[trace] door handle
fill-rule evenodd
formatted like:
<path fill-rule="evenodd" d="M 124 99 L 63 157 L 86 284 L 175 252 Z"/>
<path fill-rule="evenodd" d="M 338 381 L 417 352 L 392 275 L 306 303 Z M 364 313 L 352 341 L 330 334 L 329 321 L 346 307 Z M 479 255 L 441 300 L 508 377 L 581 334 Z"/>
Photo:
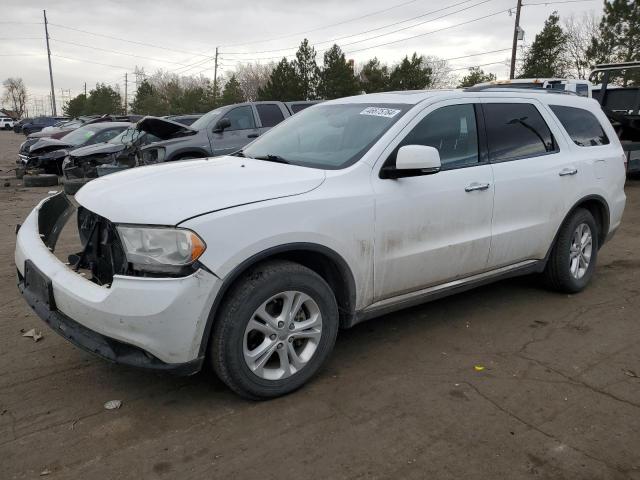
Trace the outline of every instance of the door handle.
<path fill-rule="evenodd" d="M 578 172 L 579 171 L 575 168 L 565 168 L 559 172 L 559 176 L 567 176 L 576 175 Z"/>
<path fill-rule="evenodd" d="M 260 135 L 256 133 L 254 134 L 249 134 L 248 133 L 247 138 L 256 138 Z"/>
<path fill-rule="evenodd" d="M 465 192 L 479 191 L 483 191 L 489 189 L 490 185 L 489 183 L 483 183 L 483 184 L 476 182 L 474 182 L 465 187 Z"/>

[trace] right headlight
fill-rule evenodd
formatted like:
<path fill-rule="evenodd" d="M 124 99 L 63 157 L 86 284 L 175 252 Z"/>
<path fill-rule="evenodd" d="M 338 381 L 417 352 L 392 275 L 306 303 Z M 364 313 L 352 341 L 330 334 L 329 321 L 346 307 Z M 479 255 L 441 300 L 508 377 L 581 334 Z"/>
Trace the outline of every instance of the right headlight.
<path fill-rule="evenodd" d="M 117 228 L 128 262 L 133 264 L 134 269 L 152 272 L 161 272 L 174 273 L 194 263 L 204 252 L 206 248 L 205 242 L 191 230 L 179 228 L 118 225 Z"/>

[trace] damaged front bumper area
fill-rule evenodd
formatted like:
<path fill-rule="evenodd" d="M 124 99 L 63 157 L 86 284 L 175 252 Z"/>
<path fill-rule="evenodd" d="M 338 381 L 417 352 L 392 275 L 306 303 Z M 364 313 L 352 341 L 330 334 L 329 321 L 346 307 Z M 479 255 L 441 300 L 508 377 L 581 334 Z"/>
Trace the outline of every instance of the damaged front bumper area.
<path fill-rule="evenodd" d="M 109 247 L 113 255 L 101 255 L 97 263 L 109 261 L 116 271 L 105 279 L 106 264 L 100 267 L 102 273 L 95 277 L 83 275 L 58 259 L 53 252 L 63 227 L 75 213 L 75 207 L 64 194 L 58 194 L 44 200 L 33 210 L 19 229 L 16 243 L 15 260 L 18 273 L 18 287 L 28 304 L 52 329 L 80 348 L 113 362 L 181 374 L 191 374 L 200 370 L 205 356 L 201 346 L 207 320 L 214 298 L 220 287 L 220 281 L 216 276 L 202 268 L 183 277 L 142 277 L 123 275 L 117 272 L 118 256 L 111 245 L 104 244 L 100 248 Z M 106 243 L 109 234 L 106 228 L 98 231 Z"/>

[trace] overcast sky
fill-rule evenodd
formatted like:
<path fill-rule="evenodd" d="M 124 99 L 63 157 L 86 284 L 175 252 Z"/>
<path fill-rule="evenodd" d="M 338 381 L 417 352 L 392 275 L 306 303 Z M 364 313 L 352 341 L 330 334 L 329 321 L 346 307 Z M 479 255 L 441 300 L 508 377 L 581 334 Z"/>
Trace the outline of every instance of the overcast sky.
<path fill-rule="evenodd" d="M 452 70 L 492 63 L 481 68 L 504 78 L 508 75 L 509 50 L 458 59 L 452 58 L 511 48 L 514 19 L 506 10 L 515 7 L 516 0 L 324 0 L 320 1 L 280 0 L 253 1 L 246 0 L 188 1 L 162 0 L 72 0 L 11 2 L 2 0 L 0 20 L 0 80 L 10 77 L 23 77 L 30 94 L 31 108 L 38 102 L 47 102 L 49 83 L 42 9 L 47 9 L 55 89 L 59 105 L 65 96 L 81 94 L 85 81 L 89 90 L 98 81 L 118 85 L 124 92 L 124 74 L 129 71 L 129 80 L 134 81 L 133 70 L 136 65 L 150 73 L 162 69 L 190 74 L 200 73 L 213 78 L 213 56 L 216 46 L 220 47 L 221 74 L 231 72 L 238 61 L 261 59 L 262 64 L 273 61 L 272 57 L 293 54 L 305 35 L 319 52 L 318 63 L 322 63 L 322 51 L 336 42 L 357 64 L 375 56 L 390 65 L 412 52 L 449 59 Z M 523 6 L 521 25 L 526 32 L 525 43 L 530 43 L 550 13 L 556 9 L 562 17 L 590 12 L 601 13 L 603 3 L 599 0 L 564 3 L 554 0 L 547 4 Z M 544 0 L 523 0 L 524 4 L 540 3 Z M 464 70 L 454 70 L 455 75 L 464 74 Z M 129 91 L 135 90 L 135 84 L 130 84 Z"/>

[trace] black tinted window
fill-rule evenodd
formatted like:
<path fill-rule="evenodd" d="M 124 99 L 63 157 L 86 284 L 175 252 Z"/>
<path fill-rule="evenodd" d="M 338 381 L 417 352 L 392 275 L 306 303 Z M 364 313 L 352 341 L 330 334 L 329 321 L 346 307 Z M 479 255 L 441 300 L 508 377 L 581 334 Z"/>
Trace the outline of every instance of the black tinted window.
<path fill-rule="evenodd" d="M 227 131 L 249 129 L 255 128 L 255 122 L 252 110 L 250 106 L 243 106 L 232 109 L 223 117 L 229 119 L 231 126 L 225 130 Z"/>
<path fill-rule="evenodd" d="M 300 104 L 292 104 L 290 107 L 291 109 L 294 114 L 299 112 L 313 105 L 314 104 L 306 103 L 302 103 Z"/>
<path fill-rule="evenodd" d="M 535 106 L 531 104 L 518 103 L 506 104 L 491 103 L 483 105 L 484 110 L 490 157 L 493 162 L 507 161 L 519 158 L 536 156 L 551 152 L 556 151 L 556 145 L 548 126 Z"/>
<path fill-rule="evenodd" d="M 583 146 L 596 146 L 609 144 L 609 140 L 597 118 L 590 112 L 584 109 L 564 106 L 551 105 L 550 107 L 556 115 L 569 135 L 576 145 Z"/>
<path fill-rule="evenodd" d="M 405 145 L 422 145 L 436 147 L 439 152 L 443 169 L 452 168 L 476 164 L 479 160 L 478 149 L 478 141 L 474 106 L 470 104 L 445 106 L 430 113 L 416 125 L 400 144 L 396 150 Z"/>
<path fill-rule="evenodd" d="M 260 104 L 256 106 L 263 128 L 264 127 L 273 127 L 285 119 L 278 105 L 272 104 Z"/>

